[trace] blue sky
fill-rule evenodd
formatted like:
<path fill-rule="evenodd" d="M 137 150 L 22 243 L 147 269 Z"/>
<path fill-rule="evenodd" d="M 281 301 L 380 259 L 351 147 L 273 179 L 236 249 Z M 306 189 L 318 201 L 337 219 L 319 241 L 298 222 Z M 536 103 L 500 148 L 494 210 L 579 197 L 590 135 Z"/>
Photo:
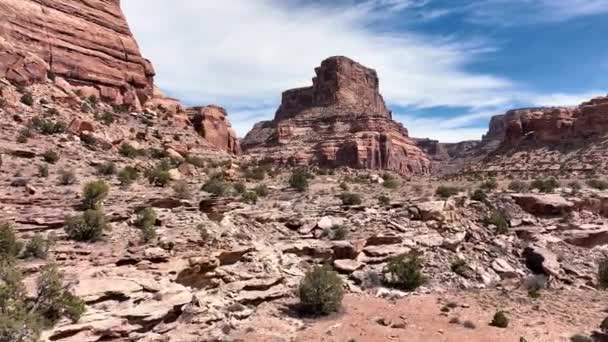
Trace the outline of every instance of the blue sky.
<path fill-rule="evenodd" d="M 145 56 L 151 59 L 157 71 L 156 83 L 167 93 L 191 105 L 217 104 L 228 108 L 230 120 L 240 136 L 244 136 L 256 121 L 272 119 L 283 90 L 310 84 L 316 67 L 324 58 L 335 55 L 348 56 L 379 72 L 381 90 L 396 119 L 404 123 L 412 136 L 433 138 L 446 142 L 477 139 L 486 131 L 489 118 L 512 108 L 532 106 L 575 105 L 592 97 L 608 94 L 608 0 L 236 0 L 220 2 L 216 0 L 122 0 L 122 6 Z"/>

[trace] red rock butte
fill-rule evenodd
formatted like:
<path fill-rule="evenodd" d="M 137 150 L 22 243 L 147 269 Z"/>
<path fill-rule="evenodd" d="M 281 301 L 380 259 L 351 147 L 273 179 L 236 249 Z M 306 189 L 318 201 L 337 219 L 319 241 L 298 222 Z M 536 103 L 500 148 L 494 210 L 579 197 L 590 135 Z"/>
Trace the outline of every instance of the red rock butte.
<path fill-rule="evenodd" d="M 274 120 L 257 123 L 241 143 L 243 150 L 252 155 L 270 160 L 279 164 L 314 165 L 325 167 L 345 167 L 390 170 L 405 175 L 430 173 L 430 163 L 428 158 L 409 137 L 407 129 L 400 124 L 392 120 L 392 116 L 379 92 L 379 80 L 376 72 L 348 58 L 339 56 L 326 59 L 315 70 L 316 76 L 311 87 L 301 88 L 285 91 L 282 96 L 282 102 L 276 113 Z"/>

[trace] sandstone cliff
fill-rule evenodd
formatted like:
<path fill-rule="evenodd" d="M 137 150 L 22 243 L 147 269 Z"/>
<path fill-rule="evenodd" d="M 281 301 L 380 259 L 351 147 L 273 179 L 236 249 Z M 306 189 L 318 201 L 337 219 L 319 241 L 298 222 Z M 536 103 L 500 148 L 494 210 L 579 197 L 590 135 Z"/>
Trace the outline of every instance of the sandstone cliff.
<path fill-rule="evenodd" d="M 321 66 L 316 69 L 316 76 L 311 87 L 288 90 L 282 94 L 282 102 L 273 121 L 258 123 L 242 142 L 242 147 L 247 153 L 282 164 L 315 165 L 331 167 L 342 166 L 390 170 L 403 174 L 424 174 L 430 172 L 430 161 L 409 137 L 407 129 L 393 120 L 379 92 L 379 80 L 375 71 L 345 57 L 331 57 L 322 62 Z"/>
<path fill-rule="evenodd" d="M 153 111 L 170 113 L 185 123 L 190 123 L 186 115 L 189 111 L 177 100 L 166 97 L 154 85 L 154 70 L 152 64 L 142 56 L 121 9 L 119 0 L 0 0 L 0 77 L 16 85 L 25 86 L 50 81 L 67 94 L 79 94 L 83 97 L 94 96 L 106 102 L 118 105 L 123 105 L 138 112 L 145 107 Z M 198 123 L 205 127 L 203 137 L 219 149 L 234 153 L 239 151 L 238 142 L 226 117 L 226 113 L 203 115 Z"/>

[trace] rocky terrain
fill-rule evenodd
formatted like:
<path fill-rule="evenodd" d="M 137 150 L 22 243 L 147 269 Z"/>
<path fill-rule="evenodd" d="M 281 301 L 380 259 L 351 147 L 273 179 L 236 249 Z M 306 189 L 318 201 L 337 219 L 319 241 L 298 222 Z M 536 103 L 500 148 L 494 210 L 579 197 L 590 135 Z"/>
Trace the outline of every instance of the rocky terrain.
<path fill-rule="evenodd" d="M 379 80 L 375 71 L 345 57 L 331 57 L 322 62 L 320 67 L 315 70 L 316 74 L 311 87 L 288 90 L 282 94 L 282 102 L 273 121 L 257 123 L 242 141 L 243 148 L 250 156 L 263 157 L 280 165 L 315 165 L 325 167 L 347 166 L 354 168 L 381 169 L 394 171 L 403 175 L 424 175 L 430 173 L 430 161 L 409 137 L 407 129 L 392 119 L 392 114 L 386 107 L 383 99 L 379 92 Z"/>
<path fill-rule="evenodd" d="M 572 109 L 530 109 L 513 111 L 493 119 L 484 141 L 449 144 L 409 137 L 406 129 L 394 121 L 379 92 L 377 73 L 345 57 L 330 57 L 317 68 L 313 86 L 287 91 L 273 121 L 260 123 L 239 143 L 223 108 L 213 105 L 189 108 L 154 87 L 152 66 L 142 58 L 116 1 L 1 1 L 0 7 L 0 83 L 0 340 L 30 342 L 33 334 L 6 337 L 6 330 L 26 331 L 27 317 L 49 303 L 42 302 L 41 279 L 54 264 L 63 276 L 56 286 L 77 298 L 52 305 L 82 304 L 82 310 L 62 311 L 40 329 L 42 341 L 506 341 L 605 341 L 608 328 L 604 290 L 608 285 L 608 182 L 603 180 L 602 115 L 606 109 L 606 98 L 596 99 Z M 315 317 L 302 310 L 302 285 L 312 270 L 327 269 L 345 297 L 329 315 Z M 5 270 L 8 264 L 23 275 L 22 290 L 8 291 L 17 276 Z M 23 291 L 27 314 L 8 304 Z M 74 230 L 105 226 L 91 235 L 74 234 Z M 27 246 L 17 246 L 9 231 Z"/>

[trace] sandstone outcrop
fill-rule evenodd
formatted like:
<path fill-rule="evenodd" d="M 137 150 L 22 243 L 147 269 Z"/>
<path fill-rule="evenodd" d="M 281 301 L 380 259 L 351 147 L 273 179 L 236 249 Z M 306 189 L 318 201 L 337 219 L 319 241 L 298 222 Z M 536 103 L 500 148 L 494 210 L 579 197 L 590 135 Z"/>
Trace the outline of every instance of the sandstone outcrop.
<path fill-rule="evenodd" d="M 218 148 L 231 153 L 236 154 L 240 154 L 240 144 L 235 132 L 232 128 L 230 123 L 227 117 L 227 113 L 225 109 L 214 105 L 208 105 L 210 106 L 189 108 L 187 112 L 193 125 L 195 130 L 205 139 Z"/>
<path fill-rule="evenodd" d="M 75 86 L 90 87 L 98 97 L 117 103 L 138 106 L 152 96 L 154 71 L 150 62 L 143 58 L 121 10 L 119 0 L 92 0 L 88 1 L 66 0 L 61 1 L 3 0 L 0 4 L 0 78 L 4 77 L 15 84 L 26 85 L 46 80 L 48 73 L 53 74 Z"/>
<path fill-rule="evenodd" d="M 271 160 L 278 164 L 316 165 L 324 167 L 349 166 L 347 167 L 391 170 L 403 174 L 427 174 L 430 170 L 430 161 L 409 137 L 407 129 L 400 124 L 392 120 L 392 116 L 379 92 L 379 80 L 375 71 L 345 57 L 331 57 L 322 62 L 320 67 L 316 68 L 316 76 L 313 80 L 313 86 L 289 90 L 283 93 L 282 102 L 273 120 L 259 123 L 250 131 L 242 142 L 243 149 L 251 155 Z"/>

